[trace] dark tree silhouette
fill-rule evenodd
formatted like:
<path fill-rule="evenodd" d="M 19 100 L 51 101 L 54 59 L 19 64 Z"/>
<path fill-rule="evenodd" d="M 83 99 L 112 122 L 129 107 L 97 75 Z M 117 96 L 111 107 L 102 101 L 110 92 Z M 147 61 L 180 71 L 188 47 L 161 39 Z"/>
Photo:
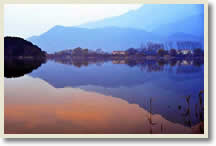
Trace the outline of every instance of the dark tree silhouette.
<path fill-rule="evenodd" d="M 199 57 L 204 55 L 204 53 L 202 49 L 198 48 L 197 48 L 193 50 L 193 54 L 195 57 Z"/>
<path fill-rule="evenodd" d="M 158 55 L 162 57 L 165 55 L 166 55 L 166 51 L 165 50 L 161 48 L 161 49 L 158 50 Z"/>
<path fill-rule="evenodd" d="M 127 51 L 127 54 L 130 55 L 135 55 L 137 52 L 137 50 L 133 48 L 129 48 Z"/>
<path fill-rule="evenodd" d="M 174 49 L 170 49 L 169 53 L 171 57 L 172 55 L 174 58 L 177 54 L 177 51 Z"/>
<path fill-rule="evenodd" d="M 21 38 L 15 37 L 5 37 L 4 40 L 4 54 L 6 58 L 9 57 L 21 57 L 25 58 L 26 57 L 30 57 L 36 59 L 44 59 L 46 56 L 46 52 L 42 51 L 38 46 L 32 44 L 32 43 Z"/>

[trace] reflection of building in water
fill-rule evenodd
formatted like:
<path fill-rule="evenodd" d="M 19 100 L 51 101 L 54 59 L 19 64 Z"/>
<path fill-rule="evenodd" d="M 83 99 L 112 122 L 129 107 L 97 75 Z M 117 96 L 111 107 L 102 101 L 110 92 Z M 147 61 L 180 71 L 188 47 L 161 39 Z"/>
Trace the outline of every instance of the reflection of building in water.
<path fill-rule="evenodd" d="M 177 54 L 180 54 L 181 53 L 185 55 L 189 54 L 193 54 L 192 50 L 186 49 L 180 49 L 182 50 L 177 50 Z"/>
<path fill-rule="evenodd" d="M 112 51 L 112 55 L 126 55 L 126 52 L 124 51 Z"/>
<path fill-rule="evenodd" d="M 176 60 L 176 65 L 193 65 L 193 60 L 178 60 L 177 62 Z"/>
<path fill-rule="evenodd" d="M 126 64 L 126 61 L 124 60 L 113 60 L 112 63 L 115 64 Z"/>
<path fill-rule="evenodd" d="M 192 61 L 187 60 L 183 60 L 183 62 L 182 60 L 180 64 L 183 65 L 192 65 Z"/>

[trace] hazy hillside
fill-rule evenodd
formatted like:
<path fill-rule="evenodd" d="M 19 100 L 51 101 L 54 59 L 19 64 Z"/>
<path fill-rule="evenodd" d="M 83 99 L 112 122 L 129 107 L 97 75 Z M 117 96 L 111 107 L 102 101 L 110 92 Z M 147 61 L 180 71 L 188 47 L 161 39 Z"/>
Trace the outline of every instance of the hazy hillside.
<path fill-rule="evenodd" d="M 45 33 L 39 36 L 35 36 L 27 39 L 42 48 L 49 53 L 51 53 L 66 49 L 72 49 L 78 47 L 86 48 L 94 50 L 98 48 L 102 48 L 105 51 L 109 52 L 115 50 L 123 50 L 127 49 L 131 47 L 138 48 L 144 43 L 148 41 L 159 41 L 163 42 L 172 40 L 173 41 L 179 41 L 177 40 L 186 41 L 184 40 L 199 41 L 203 38 L 189 34 L 185 33 L 176 33 L 167 37 L 168 36 L 164 36 L 156 35 L 153 33 L 147 32 L 143 30 L 133 29 L 108 27 L 106 28 L 91 29 L 71 27 L 56 26 Z"/>
<path fill-rule="evenodd" d="M 134 29 L 118 28 L 112 27 L 93 29 L 70 27 L 56 26 L 47 32 L 39 36 L 35 36 L 28 39 L 29 40 L 34 43 L 48 52 L 53 52 L 71 48 L 80 47 L 91 49 L 94 49 L 101 48 L 106 51 L 119 50 L 127 49 L 131 47 L 140 47 L 141 43 L 145 42 L 147 40 L 159 40 L 162 38 L 146 31 L 142 30 Z"/>
<path fill-rule="evenodd" d="M 195 35 L 193 36 L 203 37 L 204 35 L 204 15 L 203 14 L 197 15 L 191 16 L 173 23 L 161 25 L 161 26 L 154 30 L 152 31 L 158 34 L 165 35 L 169 36 L 177 32 L 180 32 Z"/>
<path fill-rule="evenodd" d="M 101 27 L 114 26 L 122 28 L 134 28 L 143 29 L 147 31 L 151 31 L 156 29 L 160 27 L 162 25 L 164 25 L 177 22 L 181 20 L 183 20 L 192 16 L 203 14 L 204 9 L 203 5 L 199 5 L 199 4 L 195 5 L 181 4 L 161 4 L 156 5 L 152 4 L 145 4 L 140 8 L 136 10 L 132 11 L 130 11 L 127 13 L 120 16 L 109 18 L 102 20 L 94 22 L 90 22 L 82 25 L 80 25 L 80 27 L 89 28 L 97 28 Z M 190 23 L 193 23 L 192 19 Z"/>
<path fill-rule="evenodd" d="M 173 33 L 173 34 L 168 36 L 167 38 L 166 36 L 166 40 L 173 41 L 188 41 L 186 40 L 195 41 L 203 41 L 203 38 L 201 37 L 189 34 L 180 32 L 175 32 L 177 33 Z"/>
<path fill-rule="evenodd" d="M 140 8 L 136 10 L 129 12 L 120 16 L 109 18 L 95 22 L 91 22 L 86 24 L 81 25 L 78 27 L 70 27 L 56 26 L 52 28 L 47 32 L 42 34 L 39 36 L 34 36 L 28 39 L 42 48 L 49 53 L 71 48 L 80 47 L 84 48 L 93 49 L 101 48 L 105 51 L 109 52 L 113 50 L 124 50 L 133 47 L 137 48 L 143 43 L 150 41 L 185 41 L 199 41 L 203 42 L 204 26 L 204 22 L 203 5 L 168 5 L 170 4 L 155 5 L 147 4 L 149 5 L 144 5 Z"/>

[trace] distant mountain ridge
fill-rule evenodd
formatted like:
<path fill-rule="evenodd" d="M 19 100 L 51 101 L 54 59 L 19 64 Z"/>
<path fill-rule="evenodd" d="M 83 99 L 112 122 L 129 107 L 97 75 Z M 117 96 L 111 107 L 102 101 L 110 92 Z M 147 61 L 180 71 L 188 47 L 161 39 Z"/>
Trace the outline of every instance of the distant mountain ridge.
<path fill-rule="evenodd" d="M 91 49 L 96 49 L 101 48 L 105 51 L 110 52 L 114 50 L 124 50 L 133 47 L 138 48 L 144 43 L 148 41 L 155 41 L 159 42 L 170 41 L 200 41 L 203 45 L 204 35 L 204 9 L 203 5 L 199 4 L 189 4 L 185 5 L 181 4 L 176 5 L 166 4 L 157 5 L 151 4 L 147 4 L 149 5 L 144 5 L 140 8 L 136 10 L 130 11 L 128 13 L 118 16 L 94 22 L 91 22 L 74 27 L 55 26 L 48 31 L 44 33 L 39 36 L 34 36 L 27 39 L 36 44 L 43 49 L 49 53 L 60 51 L 66 49 L 72 49 L 78 47 L 86 48 Z"/>
<path fill-rule="evenodd" d="M 158 32 L 156 33 L 161 35 L 163 34 L 168 36 L 173 34 L 177 32 L 185 33 L 193 35 L 197 37 L 203 37 L 204 35 L 204 14 L 199 14 L 201 15 L 196 15 L 188 17 L 182 20 L 177 21 L 173 23 L 162 25 L 157 28 L 158 29 L 153 30 L 153 32 Z"/>
<path fill-rule="evenodd" d="M 56 26 L 47 32 L 39 36 L 35 36 L 28 39 L 30 41 L 38 45 L 42 48 L 43 48 L 48 52 L 53 52 L 71 48 L 80 47 L 84 48 L 93 49 L 101 48 L 106 51 L 119 50 L 123 50 L 127 49 L 131 47 L 140 47 L 141 43 L 145 42 L 147 40 L 160 40 L 161 38 L 160 36 L 141 30 L 130 28 L 131 29 L 122 28 L 110 27 L 104 28 L 90 29 L 84 28 L 70 27 Z"/>
<path fill-rule="evenodd" d="M 89 28 L 101 28 L 109 26 L 111 26 L 123 28 L 133 28 L 142 29 L 150 32 L 153 31 L 161 26 L 180 21 L 193 16 L 200 15 L 204 15 L 204 6 L 201 4 L 156 4 L 158 5 L 152 4 L 144 4 L 143 6 L 136 10 L 129 11 L 128 13 L 119 16 L 108 18 L 101 20 L 93 22 L 86 23 L 78 26 L 78 27 Z"/>
<path fill-rule="evenodd" d="M 105 51 L 110 52 L 114 50 L 125 50 L 132 47 L 138 48 L 144 43 L 148 41 L 162 41 L 160 42 L 171 40 L 185 40 L 185 38 L 195 41 L 202 41 L 202 38 L 188 34 L 182 33 L 181 34 L 168 37 L 157 35 L 153 33 L 142 30 L 130 28 L 131 29 L 125 28 L 120 28 L 112 27 L 92 29 L 72 27 L 55 26 L 47 32 L 39 36 L 34 36 L 27 39 L 42 48 L 49 53 L 51 53 L 67 49 L 72 49 L 78 47 L 91 49 L 95 50 L 96 49 L 101 48 Z"/>

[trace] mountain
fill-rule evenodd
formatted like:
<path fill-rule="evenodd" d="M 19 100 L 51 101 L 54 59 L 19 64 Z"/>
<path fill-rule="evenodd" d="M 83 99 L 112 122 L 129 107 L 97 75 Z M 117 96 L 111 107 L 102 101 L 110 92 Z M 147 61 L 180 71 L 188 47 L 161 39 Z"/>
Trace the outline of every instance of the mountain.
<path fill-rule="evenodd" d="M 189 16 L 202 15 L 204 14 L 204 5 L 200 4 L 148 4 L 144 4 L 143 6 L 138 9 L 133 11 L 129 11 L 128 13 L 118 16 L 105 19 L 94 22 L 90 22 L 85 24 L 80 25 L 79 27 L 90 28 L 101 28 L 109 26 L 113 26 L 123 28 L 132 28 L 143 29 L 147 31 L 152 31 L 158 28 L 161 26 L 168 24 L 172 24 L 181 20 L 191 17 Z M 193 21 L 190 22 L 193 23 Z"/>
<path fill-rule="evenodd" d="M 42 48 L 48 53 L 52 53 L 63 50 L 68 49 L 72 49 L 77 47 L 86 48 L 94 50 L 98 48 L 102 48 L 105 52 L 110 52 L 114 50 L 125 50 L 132 47 L 138 48 L 144 43 L 148 41 L 155 41 L 159 42 L 172 41 L 199 41 L 203 42 L 203 39 L 200 37 L 186 33 L 175 33 L 171 35 L 167 36 L 162 36 L 155 33 L 147 32 L 141 29 L 128 28 L 124 28 L 110 27 L 93 29 L 73 27 L 55 26 L 47 32 L 39 36 L 34 36 L 27 39 Z"/>
<path fill-rule="evenodd" d="M 170 42 L 170 41 L 172 42 L 178 42 L 185 41 L 190 42 L 194 44 L 193 47 L 195 48 L 199 48 L 203 49 L 204 47 L 204 37 L 201 37 L 185 33 L 179 32 L 175 32 L 177 33 L 173 33 L 173 34 L 168 36 L 167 38 L 166 36 L 166 40 Z M 172 47 L 177 48 L 177 45 L 178 44 L 174 43 Z"/>
<path fill-rule="evenodd" d="M 93 49 L 101 48 L 105 51 L 109 52 L 113 50 L 123 50 L 127 49 L 131 47 L 140 47 L 141 44 L 147 40 L 159 40 L 162 38 L 161 37 L 152 33 L 147 32 L 143 30 L 136 29 L 130 28 L 123 28 L 111 27 L 92 29 L 72 27 L 56 26 L 55 26 L 47 32 L 39 36 L 35 36 L 28 39 L 30 41 L 38 45 L 49 53 L 71 48 L 80 47 L 84 48 Z"/>
<path fill-rule="evenodd" d="M 159 42 L 170 41 L 200 41 L 203 45 L 204 35 L 204 8 L 202 4 L 145 4 L 140 8 L 119 16 L 108 18 L 98 21 L 94 22 L 90 22 L 76 27 L 72 27 L 56 26 L 52 28 L 47 32 L 44 33 L 39 36 L 34 36 L 27 39 L 36 44 L 50 53 L 66 49 L 70 49 L 78 47 L 93 49 L 101 48 L 105 51 L 110 52 L 114 50 L 123 50 L 127 49 L 131 47 L 138 48 L 144 43 L 148 41 L 155 41 Z"/>
<path fill-rule="evenodd" d="M 203 37 L 204 35 L 204 14 L 199 14 L 201 15 L 197 15 L 191 16 L 173 23 L 161 25 L 161 26 L 154 30 L 152 31 L 154 32 L 161 35 L 170 35 L 174 34 L 178 32 L 184 33 L 191 34 L 198 37 Z"/>
<path fill-rule="evenodd" d="M 195 41 L 200 41 L 198 40 L 202 41 L 203 39 L 204 38 L 193 35 L 185 33 L 179 32 L 175 32 L 177 33 L 174 33 L 168 36 L 166 39 L 170 41 L 186 41 L 184 40 L 188 41 L 186 40 Z"/>

